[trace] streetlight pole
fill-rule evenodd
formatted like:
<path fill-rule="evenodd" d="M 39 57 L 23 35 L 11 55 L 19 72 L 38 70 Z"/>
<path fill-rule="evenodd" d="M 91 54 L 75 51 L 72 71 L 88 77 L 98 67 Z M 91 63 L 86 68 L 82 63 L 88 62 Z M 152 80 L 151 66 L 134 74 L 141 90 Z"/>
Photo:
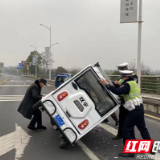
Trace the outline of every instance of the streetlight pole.
<path fill-rule="evenodd" d="M 35 79 L 37 76 L 37 57 L 36 55 L 36 59 L 35 70 Z M 29 45 L 35 49 L 36 52 L 37 50 L 37 48 L 32 45 Z"/>
<path fill-rule="evenodd" d="M 136 73 L 136 59 L 134 59 L 134 73 Z"/>
<path fill-rule="evenodd" d="M 42 26 L 46 28 L 50 31 L 50 46 L 49 44 L 50 48 L 50 54 L 52 54 L 51 51 L 51 27 L 52 26 L 48 27 L 42 24 L 39 25 Z M 49 68 L 49 78 L 51 81 L 51 68 Z"/>
<path fill-rule="evenodd" d="M 137 73 L 139 80 L 139 85 L 141 88 L 141 43 L 142 29 L 142 0 L 139 0 L 139 15 L 138 30 L 138 48 L 137 63 Z"/>

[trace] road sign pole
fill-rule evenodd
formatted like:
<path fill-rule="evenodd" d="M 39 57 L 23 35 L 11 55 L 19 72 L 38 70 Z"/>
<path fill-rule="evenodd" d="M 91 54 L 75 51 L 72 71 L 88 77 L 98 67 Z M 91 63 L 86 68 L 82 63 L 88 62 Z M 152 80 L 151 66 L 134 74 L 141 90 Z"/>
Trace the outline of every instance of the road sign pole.
<path fill-rule="evenodd" d="M 139 15 L 138 30 L 138 48 L 137 63 L 137 73 L 139 80 L 139 85 L 141 88 L 141 44 L 142 30 L 142 0 L 139 0 Z"/>
<path fill-rule="evenodd" d="M 35 66 L 35 78 L 37 78 L 37 63 Z"/>
<path fill-rule="evenodd" d="M 52 56 L 51 47 L 51 25 L 50 28 L 50 53 Z M 51 81 L 51 74 L 52 68 L 49 68 L 49 78 Z"/>

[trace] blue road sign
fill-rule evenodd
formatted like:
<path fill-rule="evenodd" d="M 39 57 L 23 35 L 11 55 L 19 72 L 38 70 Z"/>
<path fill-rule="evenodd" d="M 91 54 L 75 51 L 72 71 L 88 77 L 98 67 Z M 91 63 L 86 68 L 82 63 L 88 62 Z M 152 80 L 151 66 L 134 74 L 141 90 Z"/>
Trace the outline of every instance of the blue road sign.
<path fill-rule="evenodd" d="M 23 68 L 22 63 L 19 63 L 17 67 L 17 69 L 22 69 Z"/>

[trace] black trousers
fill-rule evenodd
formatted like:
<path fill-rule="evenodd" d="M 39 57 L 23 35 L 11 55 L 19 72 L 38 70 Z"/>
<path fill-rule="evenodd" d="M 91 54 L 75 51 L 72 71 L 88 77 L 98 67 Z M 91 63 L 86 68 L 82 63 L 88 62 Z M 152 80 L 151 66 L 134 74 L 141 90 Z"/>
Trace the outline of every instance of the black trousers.
<path fill-rule="evenodd" d="M 150 140 L 151 138 L 147 128 L 146 127 L 144 116 L 144 112 L 143 105 L 139 106 L 137 106 L 135 110 L 129 112 L 127 117 L 126 118 L 124 124 L 123 137 L 123 141 L 124 145 L 126 140 L 134 139 L 133 134 L 132 136 L 132 131 L 134 127 L 134 126 L 138 126 L 137 127 L 141 134 L 142 138 L 148 140 L 146 139 Z"/>
<path fill-rule="evenodd" d="M 112 119 L 116 122 L 119 121 L 119 120 L 115 112 L 111 114 Z M 105 120 L 108 120 L 109 121 L 107 117 Z"/>
<path fill-rule="evenodd" d="M 118 136 L 123 137 L 123 130 L 124 122 L 128 114 L 128 111 L 121 105 L 119 109 L 119 123 L 118 132 Z"/>
<path fill-rule="evenodd" d="M 29 125 L 33 127 L 35 127 L 35 126 L 37 122 L 37 127 L 42 126 L 42 115 L 41 111 L 37 108 L 38 109 L 34 110 L 32 119 Z"/>

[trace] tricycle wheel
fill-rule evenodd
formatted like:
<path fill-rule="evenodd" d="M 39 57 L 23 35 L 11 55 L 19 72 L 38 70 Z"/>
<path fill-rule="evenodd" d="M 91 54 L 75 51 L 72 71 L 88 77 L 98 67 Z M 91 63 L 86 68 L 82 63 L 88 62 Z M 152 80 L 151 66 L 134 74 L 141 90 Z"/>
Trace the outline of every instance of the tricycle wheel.
<path fill-rule="evenodd" d="M 63 140 L 59 145 L 59 146 L 61 149 L 65 149 L 69 144 L 66 140 Z"/>

